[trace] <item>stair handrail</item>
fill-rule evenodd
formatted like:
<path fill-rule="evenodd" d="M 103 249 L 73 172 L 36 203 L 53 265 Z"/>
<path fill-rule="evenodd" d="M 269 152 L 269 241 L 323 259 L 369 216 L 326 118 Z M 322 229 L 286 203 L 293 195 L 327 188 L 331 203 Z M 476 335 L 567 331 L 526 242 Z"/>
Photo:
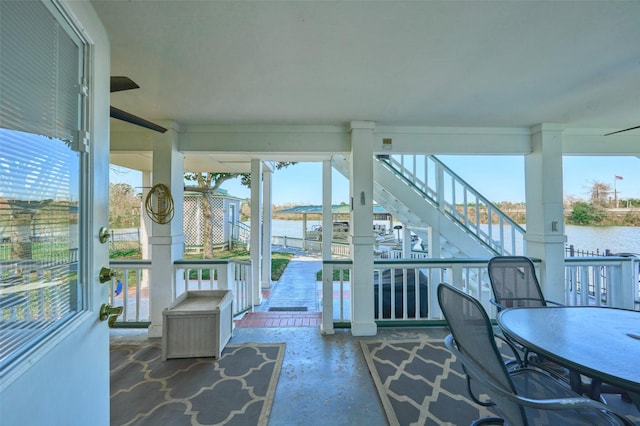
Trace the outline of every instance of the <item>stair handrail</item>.
<path fill-rule="evenodd" d="M 524 238 L 526 231 L 518 224 L 436 157 L 432 155 L 393 154 L 376 157 L 385 165 L 414 189 L 434 204 L 441 212 L 463 228 L 497 255 L 525 254 Z M 487 226 L 486 232 L 482 227 L 480 212 L 482 206 L 485 206 L 487 214 Z M 489 226 L 495 219 L 497 223 L 497 236 L 493 226 Z M 458 200 L 462 200 L 462 211 L 458 211 L 457 204 Z M 424 156 L 422 163 L 417 160 Z M 469 201 L 476 201 L 472 206 Z"/>
<path fill-rule="evenodd" d="M 250 240 L 251 227 L 239 221 L 228 221 L 231 225 L 231 236 L 232 240 L 236 242 L 240 242 L 247 245 Z"/>

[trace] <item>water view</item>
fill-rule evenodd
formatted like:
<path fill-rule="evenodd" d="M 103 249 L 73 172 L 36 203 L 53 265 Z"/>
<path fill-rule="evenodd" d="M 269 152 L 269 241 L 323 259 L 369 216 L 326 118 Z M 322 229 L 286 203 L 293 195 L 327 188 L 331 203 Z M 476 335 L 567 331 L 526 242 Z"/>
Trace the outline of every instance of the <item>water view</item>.
<path fill-rule="evenodd" d="M 640 255 L 640 227 L 622 226 L 585 226 L 565 225 L 565 231 L 567 238 L 567 244 L 573 245 L 576 249 L 592 251 L 598 250 L 603 253 L 607 248 L 613 253 L 634 253 Z"/>
<path fill-rule="evenodd" d="M 565 225 L 565 231 L 567 238 L 567 245 L 572 245 L 578 250 L 583 250 L 593 252 L 598 251 L 603 254 L 607 249 L 614 253 L 631 253 L 640 254 L 640 227 L 624 226 L 585 226 Z M 300 220 L 284 220 L 274 219 L 272 223 L 272 235 L 277 236 L 285 236 L 297 238 L 301 238 L 303 233 L 303 222 Z M 322 221 L 316 220 L 307 220 L 307 228 L 310 229 L 316 225 L 320 225 Z M 374 223 L 388 226 L 388 221 L 374 221 Z"/>

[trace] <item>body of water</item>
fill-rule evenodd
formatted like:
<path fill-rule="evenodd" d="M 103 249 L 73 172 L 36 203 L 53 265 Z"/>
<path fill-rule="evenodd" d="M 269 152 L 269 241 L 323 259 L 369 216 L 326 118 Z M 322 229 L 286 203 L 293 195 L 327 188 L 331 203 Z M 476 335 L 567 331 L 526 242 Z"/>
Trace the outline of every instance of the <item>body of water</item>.
<path fill-rule="evenodd" d="M 573 245 L 576 249 L 604 253 L 607 249 L 614 253 L 631 253 L 640 254 L 640 227 L 622 226 L 585 226 L 565 225 L 565 231 L 567 238 L 567 245 Z M 297 238 L 302 238 L 303 232 L 302 220 L 278 220 L 274 219 L 272 223 L 272 235 L 277 236 L 285 236 Z M 310 229 L 315 225 L 320 225 L 322 221 L 316 220 L 307 220 L 307 228 Z M 388 221 L 376 221 L 375 224 L 379 223 L 388 226 Z"/>
<path fill-rule="evenodd" d="M 624 226 L 587 226 L 565 225 L 565 233 L 567 236 L 567 244 L 572 245 L 577 249 L 583 250 L 604 252 L 608 249 L 613 253 L 632 253 L 640 255 L 640 227 Z"/>

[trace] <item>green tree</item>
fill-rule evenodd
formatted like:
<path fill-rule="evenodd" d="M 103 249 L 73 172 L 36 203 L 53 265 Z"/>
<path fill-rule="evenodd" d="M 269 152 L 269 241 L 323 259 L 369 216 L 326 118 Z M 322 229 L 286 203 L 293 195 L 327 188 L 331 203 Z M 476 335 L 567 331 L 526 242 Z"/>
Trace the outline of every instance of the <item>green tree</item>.
<path fill-rule="evenodd" d="M 233 179 L 240 178 L 243 186 L 251 187 L 251 173 L 221 173 L 199 172 L 197 173 L 186 173 L 184 177 L 186 181 L 195 182 L 196 186 L 187 187 L 188 190 L 200 192 L 203 194 L 202 201 L 203 220 L 204 224 L 203 240 L 204 258 L 213 258 L 212 232 L 211 207 L 207 193 L 215 193 L 225 181 Z M 277 170 L 296 164 L 295 162 L 276 162 L 273 167 Z"/>
<path fill-rule="evenodd" d="M 625 200 L 627 207 L 640 207 L 640 199 L 632 199 Z"/>
<path fill-rule="evenodd" d="M 573 204 L 573 210 L 568 219 L 573 224 L 587 225 L 601 222 L 605 218 L 606 214 L 605 210 L 600 207 L 593 204 L 589 204 L 583 201 L 578 201 Z"/>
<path fill-rule="evenodd" d="M 125 225 L 129 226 L 136 225 L 139 220 L 139 213 L 141 205 L 141 197 L 132 186 L 126 183 L 109 183 L 110 214 L 110 224 L 111 228 Z"/>

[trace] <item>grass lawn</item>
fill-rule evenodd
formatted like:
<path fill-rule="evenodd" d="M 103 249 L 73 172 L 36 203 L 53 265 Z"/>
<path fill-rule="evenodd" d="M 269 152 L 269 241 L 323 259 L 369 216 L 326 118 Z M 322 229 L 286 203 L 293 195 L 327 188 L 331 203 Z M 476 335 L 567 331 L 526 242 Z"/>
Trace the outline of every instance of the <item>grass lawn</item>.
<path fill-rule="evenodd" d="M 272 270 L 271 281 L 278 281 L 290 260 L 294 256 L 292 253 L 276 252 L 272 252 Z M 216 259 L 233 259 L 246 261 L 250 260 L 250 251 L 243 249 L 236 249 L 236 250 L 216 252 L 214 255 Z M 140 259 L 141 255 L 139 250 L 120 250 L 111 253 L 110 258 L 113 259 Z M 185 255 L 185 259 L 202 259 L 202 255 L 198 254 L 196 255 Z M 206 270 L 203 278 L 208 279 L 208 273 Z"/>
<path fill-rule="evenodd" d="M 293 255 L 292 253 L 276 252 L 272 252 L 272 270 L 271 281 L 277 281 L 279 279 Z M 217 259 L 233 259 L 246 261 L 250 260 L 250 251 L 243 249 L 236 249 L 236 250 L 217 252 L 213 255 Z"/>
<path fill-rule="evenodd" d="M 340 276 L 341 270 L 335 269 L 333 271 L 333 281 L 340 281 L 341 277 Z M 350 271 L 348 270 L 343 270 L 343 274 L 342 279 L 345 281 L 349 281 L 350 277 Z M 321 270 L 316 273 L 316 280 L 318 281 L 322 281 L 322 270 Z"/>

